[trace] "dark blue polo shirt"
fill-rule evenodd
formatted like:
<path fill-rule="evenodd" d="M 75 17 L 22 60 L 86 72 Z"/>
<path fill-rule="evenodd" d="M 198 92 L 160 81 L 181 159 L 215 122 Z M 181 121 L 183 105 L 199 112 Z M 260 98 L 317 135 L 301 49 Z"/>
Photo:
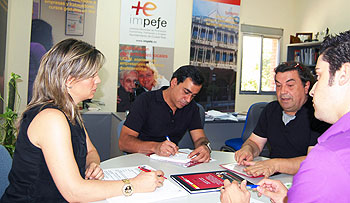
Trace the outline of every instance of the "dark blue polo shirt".
<path fill-rule="evenodd" d="M 124 124 L 126 126 L 139 133 L 138 139 L 145 141 L 154 141 L 161 142 L 166 140 L 166 136 L 169 136 L 171 141 L 177 144 L 181 139 L 187 130 L 203 129 L 202 128 L 198 106 L 193 100 L 187 105 L 181 109 L 176 110 L 175 114 L 173 114 L 172 110 L 164 100 L 162 91 L 168 87 L 162 87 L 161 89 L 143 93 L 136 98 L 132 105 L 129 113 Z"/>
<path fill-rule="evenodd" d="M 296 114 L 296 118 L 285 125 L 282 120 L 282 112 L 283 110 L 278 101 L 274 101 L 268 104 L 264 109 L 261 114 L 257 125 L 253 132 L 254 134 L 267 139 L 271 147 L 270 156 L 272 158 L 289 158 L 301 156 L 305 156 L 307 153 L 308 146 L 313 146 L 317 143 L 317 139 L 330 125 L 324 122 L 317 120 L 314 116 L 314 111 L 311 99 L 307 101 Z"/>

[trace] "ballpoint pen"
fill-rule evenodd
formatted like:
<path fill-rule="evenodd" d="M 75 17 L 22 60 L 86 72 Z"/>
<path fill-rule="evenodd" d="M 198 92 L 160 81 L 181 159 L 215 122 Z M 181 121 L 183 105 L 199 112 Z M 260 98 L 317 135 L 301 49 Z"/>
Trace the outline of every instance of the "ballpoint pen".
<path fill-rule="evenodd" d="M 246 185 L 247 189 L 254 189 L 260 186 L 258 185 Z"/>
<path fill-rule="evenodd" d="M 258 185 L 246 185 L 246 188 L 249 189 L 254 189 L 260 186 Z M 222 186 L 218 189 L 224 189 L 224 186 Z"/>
<path fill-rule="evenodd" d="M 146 172 L 150 172 L 152 171 L 142 166 L 138 166 L 138 168 L 142 171 Z M 163 177 L 164 179 L 168 179 L 166 177 L 162 175 L 158 175 L 158 177 Z"/>
<path fill-rule="evenodd" d="M 170 136 L 164 136 L 166 137 L 166 141 L 167 139 L 170 143 L 171 141 L 169 137 Z M 178 153 L 182 153 L 186 154 L 186 153 L 179 151 L 175 152 Z"/>

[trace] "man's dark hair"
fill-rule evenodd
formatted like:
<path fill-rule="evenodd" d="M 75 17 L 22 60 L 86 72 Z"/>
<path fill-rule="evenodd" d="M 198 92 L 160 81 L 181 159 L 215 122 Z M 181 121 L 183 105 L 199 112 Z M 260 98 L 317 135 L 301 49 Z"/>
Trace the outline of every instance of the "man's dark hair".
<path fill-rule="evenodd" d="M 304 86 L 308 80 L 310 83 L 310 88 L 308 89 L 312 89 L 311 88 L 315 82 L 315 79 L 311 72 L 311 70 L 307 67 L 298 62 L 283 62 L 275 68 L 275 73 L 277 76 L 277 73 L 281 72 L 281 73 L 289 71 L 297 70 L 298 72 L 299 77 L 301 80 Z"/>
<path fill-rule="evenodd" d="M 204 82 L 204 78 L 199 70 L 199 69 L 194 66 L 190 65 L 184 65 L 186 66 L 182 66 L 173 73 L 171 80 L 174 78 L 177 78 L 177 84 L 184 82 L 186 79 L 187 78 L 191 78 L 191 79 L 195 85 L 202 85 Z"/>
<path fill-rule="evenodd" d="M 350 62 L 350 31 L 346 31 L 334 36 L 330 35 L 326 37 L 324 41 L 322 42 L 320 50 L 320 56 L 322 53 L 322 60 L 328 62 L 329 64 L 329 72 L 330 74 L 329 85 L 332 85 L 334 76 L 336 71 L 338 71 L 344 63 Z"/>

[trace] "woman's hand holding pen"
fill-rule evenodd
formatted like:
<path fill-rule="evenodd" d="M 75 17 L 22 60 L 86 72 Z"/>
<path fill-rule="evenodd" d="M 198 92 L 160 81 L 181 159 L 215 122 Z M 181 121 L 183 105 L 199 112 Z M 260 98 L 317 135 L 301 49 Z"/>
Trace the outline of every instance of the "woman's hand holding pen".
<path fill-rule="evenodd" d="M 93 162 L 87 166 L 86 170 L 85 171 L 85 179 L 94 180 L 101 180 L 104 176 L 103 170 L 101 169 L 99 165 Z"/>
<path fill-rule="evenodd" d="M 158 187 L 162 187 L 165 178 L 164 177 L 164 172 L 160 170 L 156 170 L 158 171 L 153 171 L 147 172 L 141 171 L 141 173 L 134 178 L 130 179 L 130 181 L 133 186 L 135 190 L 135 192 L 141 192 L 139 193 L 146 192 L 152 192 Z"/>

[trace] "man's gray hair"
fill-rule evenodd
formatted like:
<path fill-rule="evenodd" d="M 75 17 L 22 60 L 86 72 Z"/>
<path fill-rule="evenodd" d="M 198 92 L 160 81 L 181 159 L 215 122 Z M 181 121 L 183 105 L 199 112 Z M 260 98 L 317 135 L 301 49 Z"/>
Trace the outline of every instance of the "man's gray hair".
<path fill-rule="evenodd" d="M 120 78 L 118 79 L 122 80 L 126 77 L 125 76 L 133 72 L 137 74 L 135 75 L 138 75 L 138 72 L 135 70 L 122 70 L 120 73 Z"/>

